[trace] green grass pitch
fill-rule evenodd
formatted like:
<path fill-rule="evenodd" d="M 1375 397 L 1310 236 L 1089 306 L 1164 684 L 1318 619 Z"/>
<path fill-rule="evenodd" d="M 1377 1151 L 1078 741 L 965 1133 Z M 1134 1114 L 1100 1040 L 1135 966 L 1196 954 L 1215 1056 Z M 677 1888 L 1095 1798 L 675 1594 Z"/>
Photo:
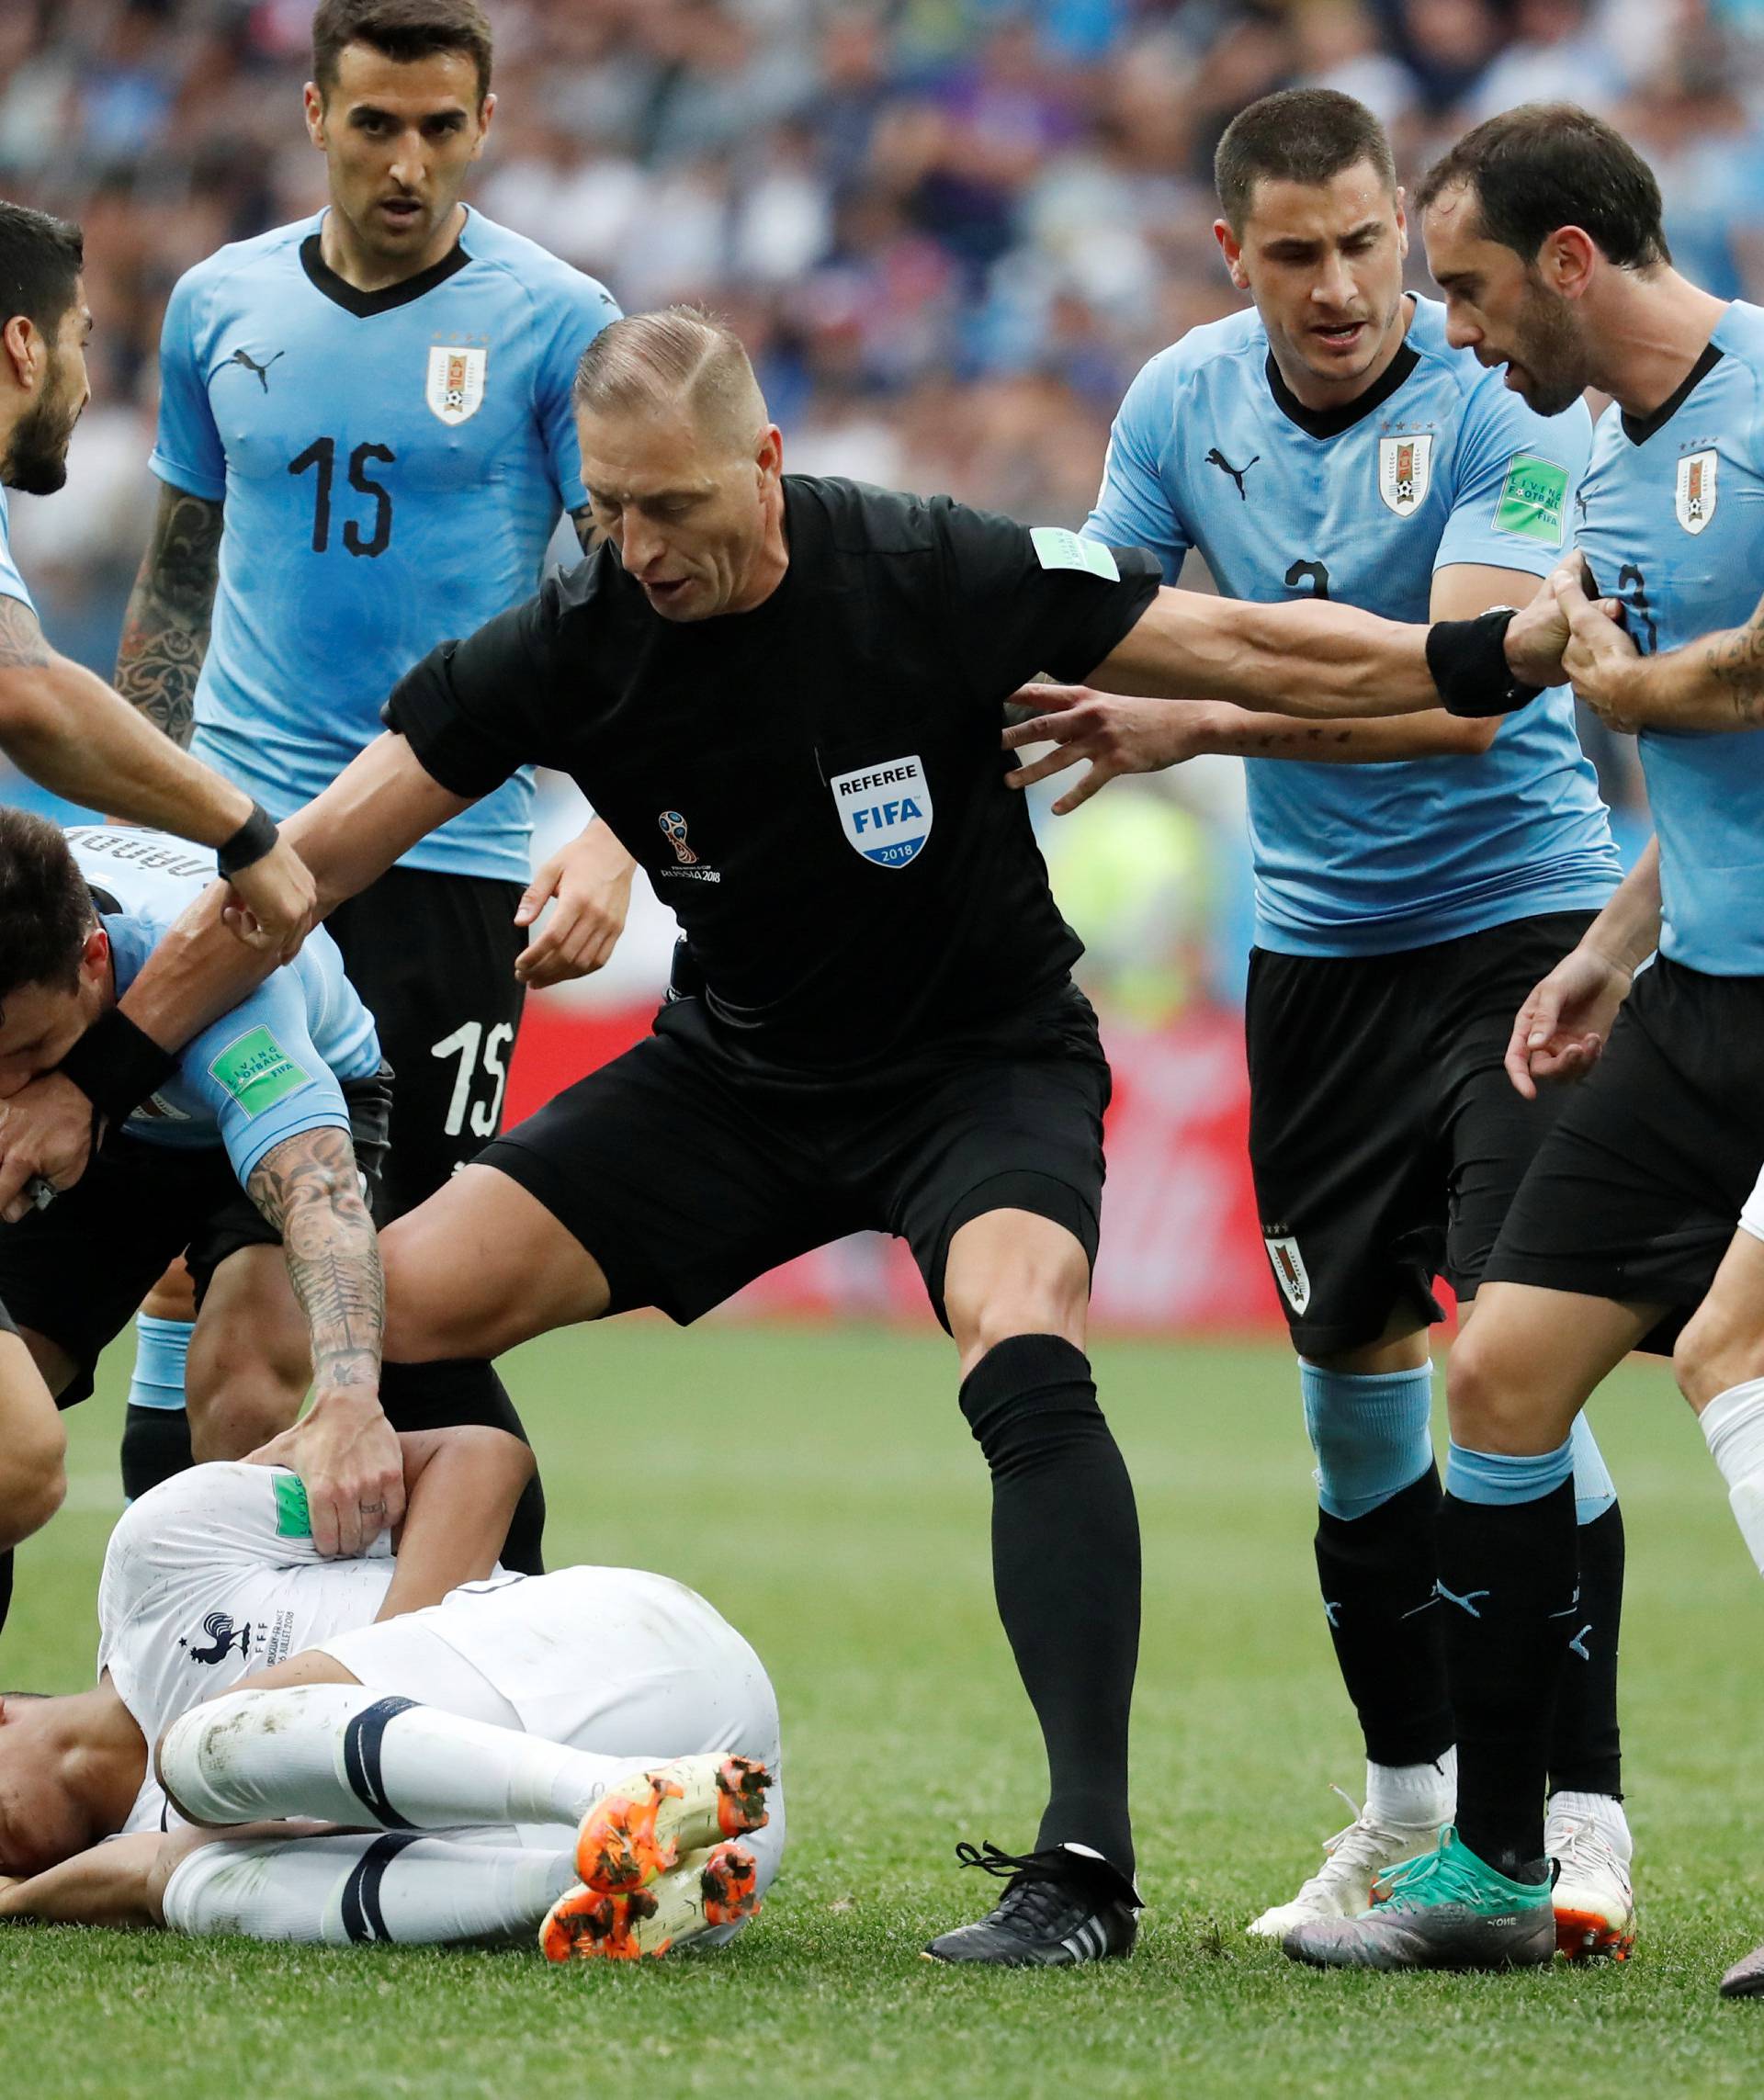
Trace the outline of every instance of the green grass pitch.
<path fill-rule="evenodd" d="M 1595 1416 L 1629 1513 L 1625 1715 L 1644 1935 L 1631 1966 L 1507 1978 L 1370 1978 L 1306 1973 L 1242 1936 L 1244 1920 L 1290 1890 L 1344 1813 L 1327 1785 L 1358 1785 L 1357 1744 L 1334 1677 L 1310 1565 L 1310 1492 L 1290 1360 L 1278 1346 L 1100 1345 L 1101 1388 L 1136 1477 L 1147 1547 L 1146 1623 L 1135 1754 L 1146 1929 L 1131 1963 L 1035 1975 L 951 1972 L 919 1959 L 928 1936 L 982 1909 L 996 1885 L 953 1868 L 957 1837 L 1027 1844 L 1043 1784 L 1038 1746 L 989 1598 L 985 1470 L 956 1413 L 949 1348 L 934 1336 L 708 1326 L 692 1333 L 631 1321 L 526 1349 L 509 1372 L 546 1462 L 552 1558 L 628 1562 L 669 1571 L 704 1589 L 753 1640 L 774 1672 L 784 1709 L 793 1839 L 784 1876 L 758 1925 L 725 1955 L 636 1970 L 549 1970 L 530 1952 L 314 1951 L 28 1928 L 0 1935 L 0 2067 L 19 2094 L 553 2095 L 1161 2094 L 1401 2096 L 1756 2094 L 1764 2089 L 1764 2006 L 1717 2001 L 1720 1969 L 1764 1936 L 1756 1816 L 1764 1607 L 1696 1429 L 1657 1366 L 1613 1380 Z M 116 1498 L 117 1364 L 97 1399 L 76 1413 L 70 1508 L 22 1554 L 0 1681 L 58 1690 L 88 1681 L 96 1570 Z"/>

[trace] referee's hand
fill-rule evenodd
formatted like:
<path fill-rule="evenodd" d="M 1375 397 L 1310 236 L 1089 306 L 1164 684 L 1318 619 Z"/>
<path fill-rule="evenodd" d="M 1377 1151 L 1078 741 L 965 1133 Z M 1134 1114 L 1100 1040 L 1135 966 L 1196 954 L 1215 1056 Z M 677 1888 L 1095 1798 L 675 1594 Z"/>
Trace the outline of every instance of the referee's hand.
<path fill-rule="evenodd" d="M 531 928 L 549 905 L 553 906 L 543 928 L 532 937 L 514 966 L 517 978 L 527 989 L 538 989 L 588 975 L 601 968 L 610 958 L 624 930 L 636 864 L 605 823 L 596 818 L 579 836 L 541 865 L 521 898 L 514 923 Z"/>
<path fill-rule="evenodd" d="M 1518 1011 L 1503 1063 L 1514 1089 L 1527 1101 L 1535 1100 L 1539 1082 L 1569 1082 L 1586 1076 L 1600 1055 L 1632 981 L 1630 972 L 1593 950 L 1577 946 L 1534 988 Z"/>
<path fill-rule="evenodd" d="M 1003 731 L 1003 749 L 1013 752 L 1032 744 L 1053 741 L 1056 750 L 1005 774 L 1006 785 L 1022 790 L 1086 760 L 1090 767 L 1082 778 L 1052 804 L 1055 815 L 1069 814 L 1119 774 L 1160 770 L 1199 754 L 1204 748 L 1202 706 L 1193 703 L 1111 694 L 1082 686 L 1032 684 L 1021 687 L 1006 705 L 1011 709 L 1038 709 L 1031 718 L 1014 722 Z"/>

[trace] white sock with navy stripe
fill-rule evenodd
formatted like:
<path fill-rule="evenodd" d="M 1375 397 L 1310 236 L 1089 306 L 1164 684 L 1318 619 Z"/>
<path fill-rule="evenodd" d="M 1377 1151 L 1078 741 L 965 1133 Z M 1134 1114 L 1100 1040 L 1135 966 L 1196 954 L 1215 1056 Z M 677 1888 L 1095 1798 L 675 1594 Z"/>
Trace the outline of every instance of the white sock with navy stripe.
<path fill-rule="evenodd" d="M 357 1825 L 369 1821 L 390 1830 L 453 1829 L 470 1824 L 576 1823 L 611 1782 L 644 1762 L 636 1756 L 602 1756 L 353 1685 L 323 1684 L 258 1691 L 241 1690 L 200 1705 L 174 1724 L 164 1738 L 159 1759 L 163 1781 L 176 1805 L 196 1823 L 225 1826 L 266 1818 L 305 1817 Z"/>

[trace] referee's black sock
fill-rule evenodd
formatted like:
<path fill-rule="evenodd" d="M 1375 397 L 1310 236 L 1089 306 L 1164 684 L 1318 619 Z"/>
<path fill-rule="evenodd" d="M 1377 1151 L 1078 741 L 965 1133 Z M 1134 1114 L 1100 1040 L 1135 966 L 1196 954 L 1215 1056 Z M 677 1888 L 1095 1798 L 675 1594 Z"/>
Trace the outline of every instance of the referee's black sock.
<path fill-rule="evenodd" d="M 0 1555 L 0 1629 L 4 1629 L 9 1611 L 13 1587 L 14 1549 L 6 1549 Z"/>
<path fill-rule="evenodd" d="M 161 1483 L 189 1468 L 193 1462 L 188 1415 L 183 1407 L 152 1407 L 130 1404 L 128 1407 L 120 1451 L 120 1466 L 124 1496 L 132 1502 Z"/>
<path fill-rule="evenodd" d="M 1624 1575 L 1625 1541 L 1622 1510 L 1614 1500 L 1600 1516 L 1577 1527 L 1579 1564 L 1578 1608 L 1571 1620 L 1561 1620 L 1566 1649 L 1559 1687 L 1550 1760 L 1549 1791 L 1568 1790 L 1621 1797 L 1621 1755 L 1617 1704 L 1618 1653 Z"/>
<path fill-rule="evenodd" d="M 1436 1763 L 1454 1741 L 1441 1615 L 1434 1586 L 1437 1570 L 1437 1528 L 1442 1493 L 1437 1469 L 1431 1464 L 1420 1477 L 1376 1507 L 1349 1520 L 1319 1508 L 1315 1542 L 1317 1565 L 1339 1668 L 1362 1725 L 1368 1760 L 1390 1767 Z"/>
<path fill-rule="evenodd" d="M 1012 1337 L 993 1347 L 962 1382 L 959 1405 L 989 1462 L 993 1484 L 992 1552 L 998 1609 L 1046 1742 L 1051 1793 L 1036 1840 L 1039 1848 L 1072 1842 L 1089 1846 L 1130 1875 L 1134 1861 L 1127 1795 L 1129 1713 L 1138 1646 L 1141 1569 L 1138 1525 L 1131 1479 L 1100 1408 L 1086 1355 L 1063 1338 L 1044 1334 Z"/>
<path fill-rule="evenodd" d="M 1449 1676 L 1458 1725 L 1458 1835 L 1486 1863 L 1516 1879 L 1532 1879 L 1544 1856 L 1544 1789 L 1557 1692 L 1575 1589 L 1577 1551 L 1572 1482 L 1567 1480 L 1535 1499 L 1495 1503 L 1464 1500 L 1447 1488 L 1439 1526 L 1440 1592 Z"/>
<path fill-rule="evenodd" d="M 383 1363 L 380 1394 L 382 1406 L 395 1431 L 413 1432 L 467 1424 L 486 1424 L 529 1441 L 513 1403 L 492 1364 L 486 1360 L 462 1359 L 417 1363 Z M 541 1481 L 536 1472 L 518 1501 L 500 1559 L 504 1568 L 528 1575 L 542 1575 L 545 1502 Z"/>

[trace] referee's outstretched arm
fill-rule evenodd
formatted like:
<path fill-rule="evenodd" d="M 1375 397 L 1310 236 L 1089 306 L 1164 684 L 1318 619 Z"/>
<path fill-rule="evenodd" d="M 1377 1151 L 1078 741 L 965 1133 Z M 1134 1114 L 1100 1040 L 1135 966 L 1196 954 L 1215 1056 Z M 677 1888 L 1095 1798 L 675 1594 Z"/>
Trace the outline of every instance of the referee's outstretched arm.
<path fill-rule="evenodd" d="M 1171 587 L 1161 588 L 1135 626 L 1085 682 L 1101 690 L 1148 696 L 1231 701 L 1253 709 L 1310 718 L 1379 717 L 1447 706 L 1457 712 L 1498 713 L 1524 703 L 1536 689 L 1559 682 L 1567 624 L 1546 581 L 1525 611 L 1422 627 L 1395 623 L 1345 604 L 1305 601 L 1272 605 L 1219 599 Z M 1453 705 L 1464 691 L 1487 693 L 1487 705 Z"/>

